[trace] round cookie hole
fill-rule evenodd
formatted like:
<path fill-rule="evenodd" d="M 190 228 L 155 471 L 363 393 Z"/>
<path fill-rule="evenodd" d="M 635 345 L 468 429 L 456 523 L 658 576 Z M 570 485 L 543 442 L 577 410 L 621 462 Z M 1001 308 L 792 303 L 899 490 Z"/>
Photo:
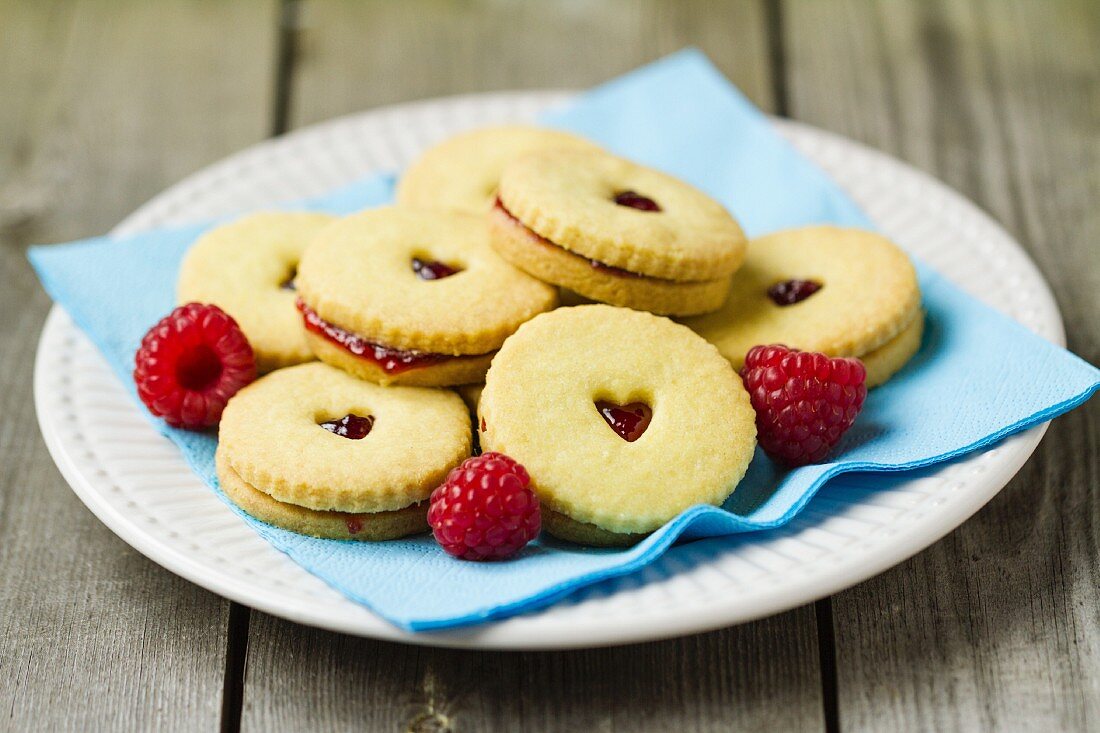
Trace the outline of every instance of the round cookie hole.
<path fill-rule="evenodd" d="M 643 401 L 637 401 L 621 404 L 607 400 L 595 400 L 594 405 L 597 411 L 607 424 L 619 437 L 628 442 L 635 442 L 644 434 L 652 421 L 653 411 L 650 405 Z"/>
<path fill-rule="evenodd" d="M 616 194 L 613 199 L 615 204 L 645 212 L 658 212 L 662 211 L 661 207 L 653 199 L 632 190 L 627 190 Z"/>
<path fill-rule="evenodd" d="M 282 290 L 294 292 L 296 291 L 297 266 L 292 266 L 289 272 L 278 287 Z"/>
<path fill-rule="evenodd" d="M 815 280 L 791 279 L 778 282 L 769 287 L 767 293 L 769 297 L 776 305 L 783 306 L 793 305 L 808 298 L 822 289 L 823 284 Z"/>
<path fill-rule="evenodd" d="M 338 436 L 353 440 L 360 440 L 366 437 L 372 430 L 375 418 L 371 415 L 362 416 L 350 413 L 343 417 L 318 423 L 319 427 Z"/>
<path fill-rule="evenodd" d="M 411 261 L 411 266 L 412 270 L 421 280 L 428 281 L 439 280 L 456 274 L 464 269 L 460 266 L 450 265 L 434 259 L 427 255 L 422 256 L 414 256 Z"/>

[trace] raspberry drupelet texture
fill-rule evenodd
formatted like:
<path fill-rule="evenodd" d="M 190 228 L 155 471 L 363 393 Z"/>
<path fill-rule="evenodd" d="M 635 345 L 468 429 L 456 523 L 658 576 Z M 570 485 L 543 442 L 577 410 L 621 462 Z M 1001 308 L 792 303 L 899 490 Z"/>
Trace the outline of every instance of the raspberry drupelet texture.
<path fill-rule="evenodd" d="M 255 356 L 246 337 L 233 319 L 217 306 L 190 303 L 176 308 L 147 332 L 135 357 L 134 379 L 140 399 L 153 414 L 164 419 L 171 426 L 197 430 L 209 428 L 218 423 L 225 405 L 234 394 L 256 378 Z"/>
<path fill-rule="evenodd" d="M 866 395 L 866 371 L 862 362 L 854 358 L 832 358 L 820 353 L 803 352 L 780 345 L 755 346 L 748 352 L 741 374 L 755 410 L 759 444 L 770 457 L 792 467 L 821 461 L 851 426 L 862 408 Z"/>
<path fill-rule="evenodd" d="M 524 467 L 510 457 L 499 453 L 490 452 L 467 460 L 451 471 L 446 480 L 431 495 L 428 520 L 437 541 L 449 555 L 469 560 L 503 559 L 515 554 L 538 535 L 541 527 L 541 513 L 538 499 L 528 487 L 529 477 Z"/>

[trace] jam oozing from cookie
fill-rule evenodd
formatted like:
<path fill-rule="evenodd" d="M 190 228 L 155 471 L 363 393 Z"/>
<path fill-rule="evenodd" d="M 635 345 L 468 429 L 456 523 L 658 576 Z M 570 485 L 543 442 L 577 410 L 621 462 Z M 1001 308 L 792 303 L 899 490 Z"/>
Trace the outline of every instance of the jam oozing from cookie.
<path fill-rule="evenodd" d="M 345 523 L 349 534 L 354 535 L 363 530 L 362 520 L 353 516 L 349 516 L 345 518 Z"/>
<path fill-rule="evenodd" d="M 618 194 L 614 198 L 614 202 L 618 205 L 647 212 L 660 212 L 662 209 L 653 199 L 630 190 L 626 190 Z"/>
<path fill-rule="evenodd" d="M 607 401 L 601 400 L 594 403 L 599 413 L 616 434 L 628 442 L 634 442 L 643 435 L 652 420 L 652 410 L 650 406 L 641 402 L 634 402 L 622 405 Z"/>
<path fill-rule="evenodd" d="M 422 280 L 429 281 L 442 279 L 458 273 L 461 268 L 456 268 L 435 260 L 425 260 L 413 257 L 411 264 L 413 272 Z"/>
<path fill-rule="evenodd" d="M 455 357 L 434 353 L 396 349 L 368 341 L 357 335 L 325 321 L 299 298 L 296 305 L 302 314 L 306 329 L 325 338 L 356 356 L 372 361 L 388 374 L 395 374 L 422 367 L 430 366 Z"/>
<path fill-rule="evenodd" d="M 320 427 L 338 436 L 353 440 L 361 440 L 370 433 L 374 423 L 374 416 L 362 416 L 350 413 L 336 420 L 331 420 L 319 423 Z"/>
<path fill-rule="evenodd" d="M 588 259 L 588 263 L 595 269 L 601 272 L 619 277 L 634 278 L 644 277 L 642 275 L 620 268 L 605 264 L 596 260 Z"/>
<path fill-rule="evenodd" d="M 778 306 L 785 306 L 794 304 L 806 299 L 821 289 L 822 284 L 812 280 L 794 279 L 773 284 L 768 290 L 768 295 Z"/>
<path fill-rule="evenodd" d="M 557 244 L 533 231 L 511 213 L 503 204 L 498 196 L 494 204 L 494 208 L 500 211 L 517 227 L 523 230 L 526 235 L 533 241 L 545 246 L 553 247 L 586 260 L 591 267 L 601 272 L 619 277 L 636 278 L 646 277 L 643 275 L 574 254 Z"/>

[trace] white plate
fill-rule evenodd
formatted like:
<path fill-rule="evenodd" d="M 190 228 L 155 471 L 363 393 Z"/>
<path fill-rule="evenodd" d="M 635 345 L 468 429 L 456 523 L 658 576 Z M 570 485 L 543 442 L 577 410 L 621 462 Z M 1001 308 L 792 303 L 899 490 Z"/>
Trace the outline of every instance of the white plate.
<path fill-rule="evenodd" d="M 782 611 L 843 589 L 904 560 L 952 530 L 990 499 L 1012 477 L 1035 448 L 1046 427 L 1038 427 L 966 459 L 904 480 L 871 476 L 845 477 L 827 487 L 792 524 L 780 530 L 744 536 L 730 543 L 703 542 L 636 575 L 589 588 L 545 610 L 467 630 L 417 635 L 401 631 L 335 592 L 254 534 L 190 472 L 176 449 L 144 420 L 104 361 L 57 306 L 45 325 L 37 355 L 34 389 L 40 425 L 51 454 L 75 492 L 109 528 L 156 563 L 220 595 L 290 620 L 353 634 L 432 645 L 496 648 L 553 648 L 618 644 L 715 629 Z M 342 118 L 254 146 L 192 176 L 153 199 L 115 228 L 118 234 L 204 219 L 322 193 L 373 171 L 401 168 L 427 145 L 463 129 L 491 123 L 533 119 L 538 112 L 567 98 L 565 93 L 525 92 L 458 97 L 387 108 Z M 777 129 L 833 175 L 886 233 L 962 287 L 1053 342 L 1065 343 L 1060 316 L 1044 280 L 1016 242 L 977 208 L 941 184 L 898 161 L 844 139 L 803 125 L 777 120 Z"/>

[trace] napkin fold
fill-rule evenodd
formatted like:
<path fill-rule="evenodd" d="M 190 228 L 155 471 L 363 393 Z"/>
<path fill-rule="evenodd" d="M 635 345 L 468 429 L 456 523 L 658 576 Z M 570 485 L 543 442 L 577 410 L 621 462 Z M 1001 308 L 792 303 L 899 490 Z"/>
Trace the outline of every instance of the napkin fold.
<path fill-rule="evenodd" d="M 212 460 L 217 436 L 172 429 L 150 416 L 159 429 L 177 445 L 193 470 L 257 532 L 300 565 L 351 599 L 407 630 L 427 630 L 469 625 L 539 608 L 592 583 L 637 571 L 661 558 L 690 564 L 701 552 L 718 553 L 740 533 L 779 527 L 796 515 L 827 480 L 846 472 L 912 470 L 965 454 L 1052 418 L 1087 400 L 1100 386 L 1099 370 L 966 295 L 932 270 L 917 263 L 928 323 L 921 351 L 895 378 L 869 394 L 863 413 L 827 463 L 783 471 L 758 452 L 745 479 L 723 508 L 698 505 L 630 549 L 587 549 L 543 536 L 511 562 L 473 563 L 451 559 L 427 536 L 381 543 L 323 540 L 299 535 L 259 522 L 237 509 L 219 490 Z M 725 203 L 753 236 L 783 228 L 818 223 L 871 227 L 865 216 L 835 183 L 776 134 L 768 121 L 698 51 L 685 50 L 583 94 L 568 107 L 545 115 L 541 122 L 587 136 L 615 152 L 688 180 Z M 132 358 L 145 331 L 174 306 L 175 282 L 180 258 L 209 223 L 118 238 L 104 237 L 69 244 L 33 247 L 29 256 L 46 290 L 87 334 L 132 392 Z M 391 201 L 393 176 L 376 176 L 296 206 L 341 214 Z"/>

